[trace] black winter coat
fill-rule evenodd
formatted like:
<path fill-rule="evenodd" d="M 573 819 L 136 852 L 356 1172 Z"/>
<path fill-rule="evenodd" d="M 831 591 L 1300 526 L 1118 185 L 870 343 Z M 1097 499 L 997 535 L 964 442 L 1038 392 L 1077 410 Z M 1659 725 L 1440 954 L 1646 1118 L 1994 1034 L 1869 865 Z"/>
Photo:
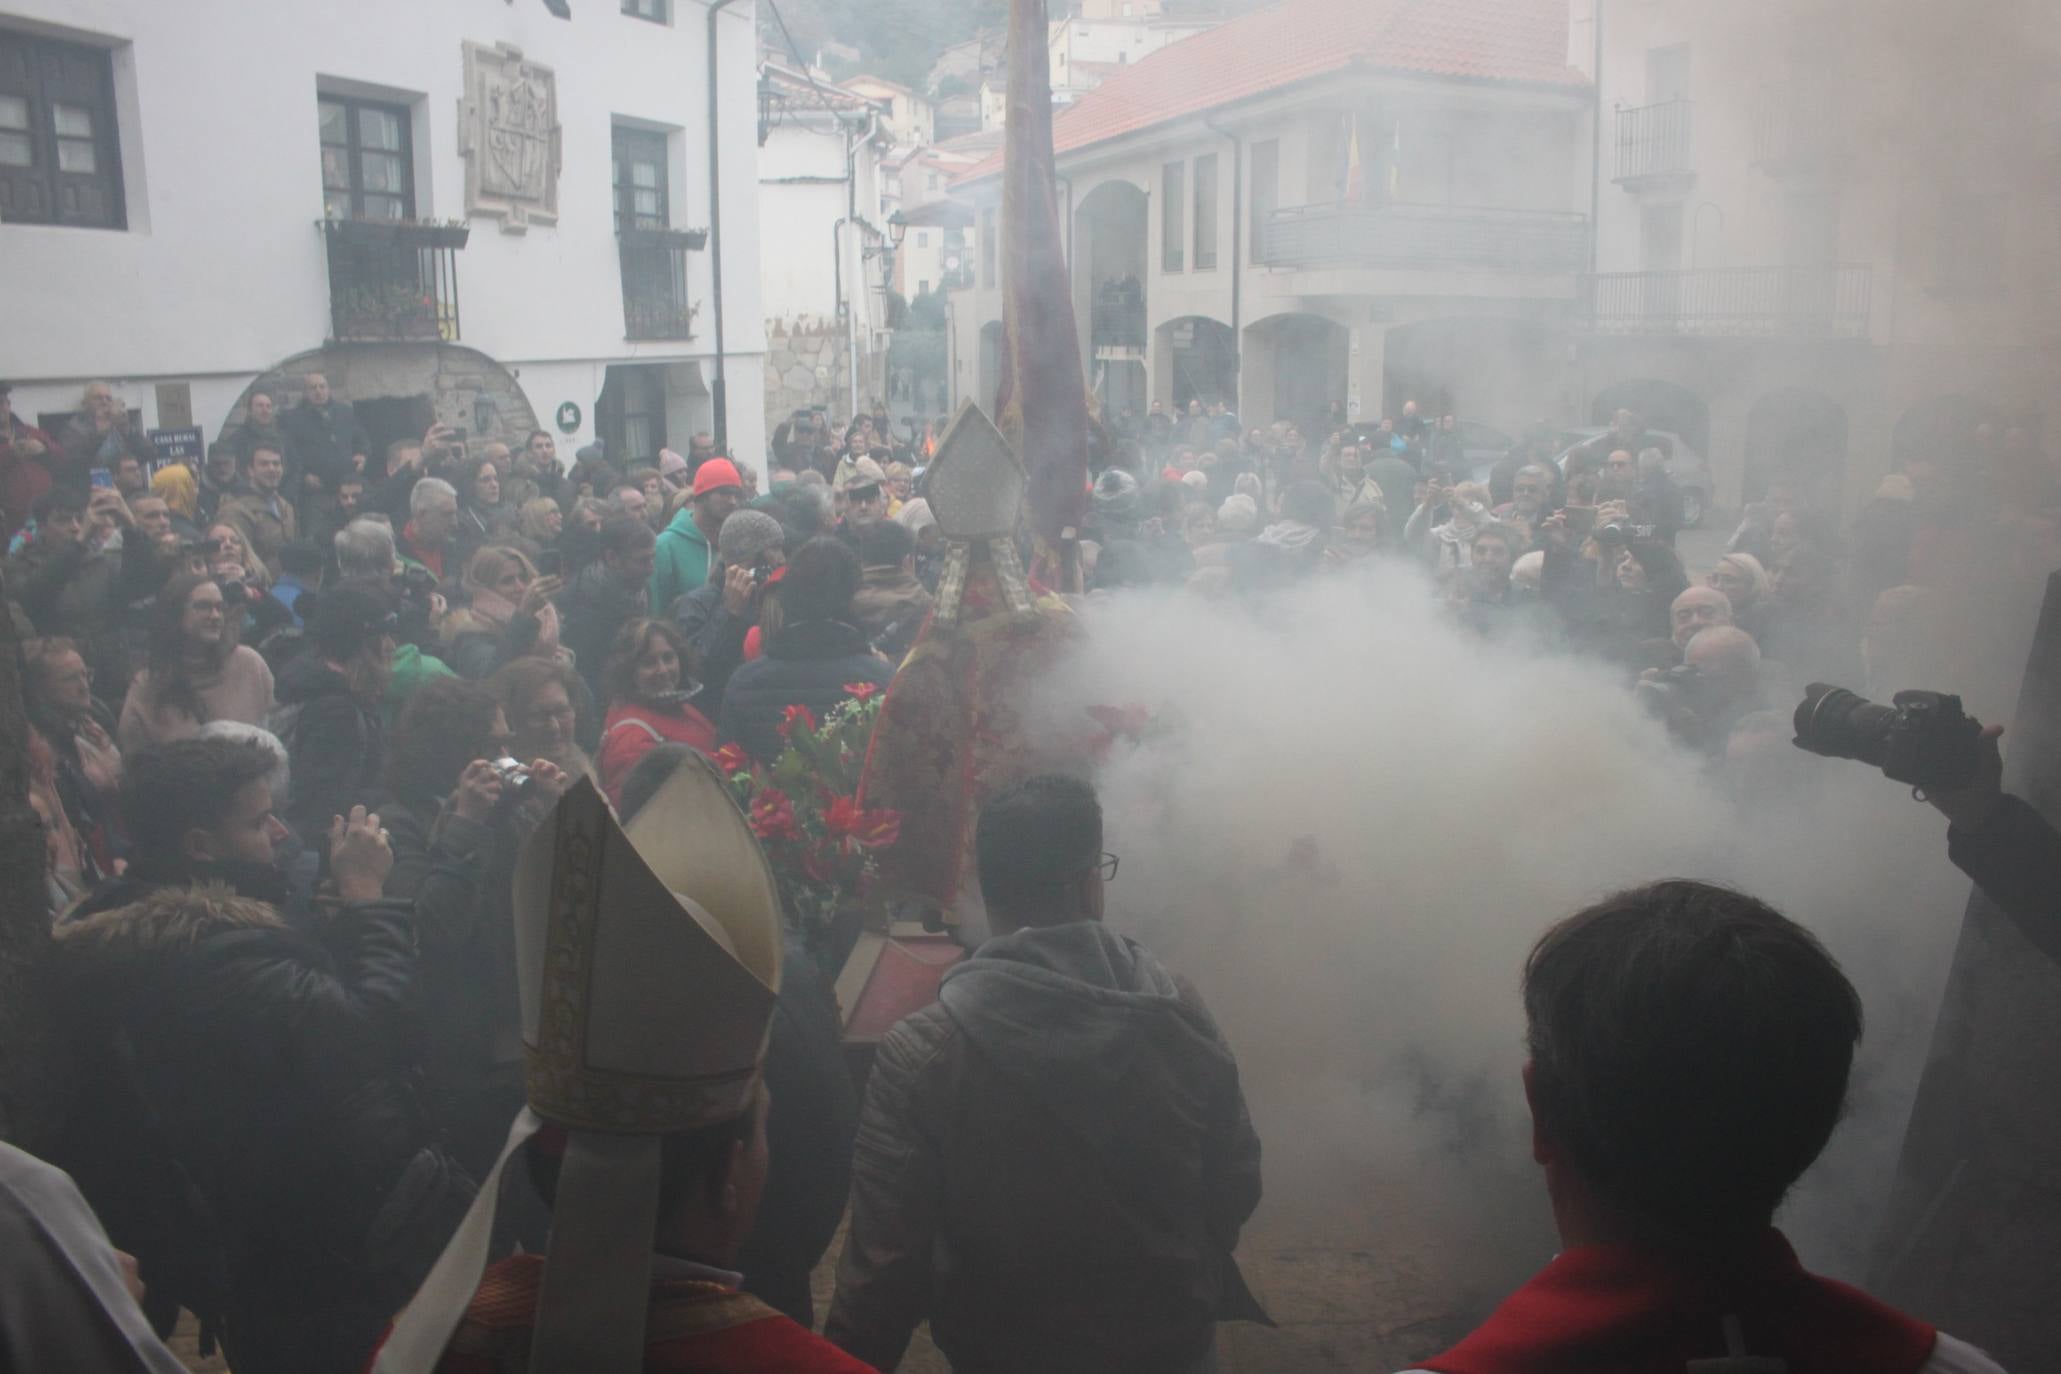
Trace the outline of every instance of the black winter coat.
<path fill-rule="evenodd" d="M 890 665 L 873 651 L 860 630 L 842 621 L 805 621 L 786 626 L 770 638 L 763 657 L 740 666 L 728 680 L 719 720 L 719 739 L 740 744 L 753 758 L 768 764 L 777 759 L 785 745 L 780 730 L 788 706 L 805 705 L 819 720 L 848 696 L 844 684 L 868 683 L 884 688 L 893 676 Z"/>
<path fill-rule="evenodd" d="M 413 925 L 406 905 L 370 903 L 341 907 L 313 934 L 287 929 L 272 907 L 213 888 L 163 888 L 60 928 L 57 970 L 82 1063 L 76 1080 L 81 1096 L 62 1158 L 120 1246 L 139 1253 L 148 1284 L 174 1276 L 172 1297 L 226 1319 L 230 1356 L 240 1374 L 358 1369 L 393 1311 L 421 1281 L 471 1198 L 470 1180 L 436 1149 L 411 1086 L 416 1040 Z M 196 1288 L 196 1249 L 219 1256 L 218 1285 Z"/>
<path fill-rule="evenodd" d="M 647 590 L 642 584 L 625 589 L 605 564 L 596 561 L 582 569 L 556 601 L 561 621 L 560 643 L 575 654 L 575 666 L 597 700 L 607 700 L 607 689 L 603 677 L 609 650 L 616 634 L 628 620 L 647 614 Z"/>
<path fill-rule="evenodd" d="M 377 705 L 367 705 L 352 693 L 346 677 L 310 651 L 288 663 L 278 676 L 274 693 L 279 704 L 270 723 L 289 751 L 291 794 L 282 815 L 308 845 L 325 848 L 332 817 L 348 814 L 354 805 L 374 806 L 380 793 L 384 751 L 384 723 Z"/>

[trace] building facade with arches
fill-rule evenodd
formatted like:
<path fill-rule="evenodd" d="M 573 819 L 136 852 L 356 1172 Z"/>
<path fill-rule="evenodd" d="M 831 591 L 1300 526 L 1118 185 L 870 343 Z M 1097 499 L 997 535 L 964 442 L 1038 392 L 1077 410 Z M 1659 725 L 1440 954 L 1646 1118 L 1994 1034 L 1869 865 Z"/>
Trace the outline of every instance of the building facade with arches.
<path fill-rule="evenodd" d="M 1522 0 L 1499 8 L 1509 25 L 1492 50 L 1469 51 L 1451 42 L 1452 0 L 1369 7 L 1349 0 L 1288 0 L 1167 47 L 1117 73 L 1055 117 L 1058 193 L 1083 360 L 1106 422 L 1140 421 L 1154 402 L 1170 409 L 1221 398 L 1251 427 L 1288 419 L 1312 427 L 1334 412 L 1375 421 L 1408 392 L 1510 428 L 1563 409 L 1559 372 L 1540 365 L 1541 341 L 1566 328 L 1587 256 L 1589 86 L 1568 63 L 1565 9 L 1551 0 Z M 993 401 L 993 336 L 1002 317 L 1000 254 L 994 248 L 1003 167 L 997 155 L 958 180 L 954 193 L 977 210 L 983 249 L 974 287 L 954 296 L 952 366 L 955 400 Z"/>

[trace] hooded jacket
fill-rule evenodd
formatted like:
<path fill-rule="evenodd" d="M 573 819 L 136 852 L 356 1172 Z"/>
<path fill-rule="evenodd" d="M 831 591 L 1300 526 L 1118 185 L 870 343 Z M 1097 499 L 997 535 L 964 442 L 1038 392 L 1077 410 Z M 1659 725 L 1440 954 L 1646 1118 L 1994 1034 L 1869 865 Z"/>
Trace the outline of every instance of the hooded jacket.
<path fill-rule="evenodd" d="M 923 1317 L 956 1371 L 1184 1371 L 1206 1355 L 1219 1316 L 1257 1315 L 1229 1256 L 1260 1195 L 1259 1146 L 1244 1105 L 1235 1061 L 1197 994 L 1141 947 L 1096 921 L 1081 921 L 993 938 L 944 977 L 939 1003 L 904 1020 L 882 1041 L 862 1111 L 854 1169 L 852 1225 L 825 1334 L 877 1368 L 891 1368 Z"/>
<path fill-rule="evenodd" d="M 655 563 L 648 590 L 648 598 L 653 614 L 666 615 L 679 597 L 693 591 L 708 581 L 714 556 L 709 540 L 694 521 L 694 506 L 690 503 L 681 507 L 657 538 Z"/>
<path fill-rule="evenodd" d="M 291 793 L 282 815 L 307 843 L 325 843 L 332 817 L 348 814 L 354 805 L 374 805 L 379 796 L 384 754 L 384 727 L 379 707 L 365 705 L 351 690 L 347 677 L 310 650 L 287 664 L 276 680 L 277 707 L 269 724 L 289 750 Z"/>
<path fill-rule="evenodd" d="M 739 743 L 754 759 L 770 765 L 786 747 L 781 729 L 788 706 L 805 706 L 819 721 L 848 696 L 845 684 L 868 683 L 885 689 L 893 670 L 869 645 L 863 632 L 844 621 L 818 620 L 791 623 L 770 637 L 764 656 L 742 665 L 728 678 L 718 723 L 720 741 Z"/>
<path fill-rule="evenodd" d="M 406 906 L 374 902 L 341 907 L 313 934 L 288 929 L 272 906 L 205 885 L 149 889 L 134 902 L 60 926 L 56 970 L 79 1054 L 79 1101 L 62 1158 L 120 1246 L 138 1253 L 154 1291 L 168 1273 L 183 1276 L 166 1296 L 226 1318 L 238 1371 L 356 1369 L 392 1310 L 425 1274 L 470 1198 L 471 1184 L 436 1150 L 408 1082 L 416 1043 L 413 934 Z M 191 1259 L 212 1231 L 220 1281 L 209 1294 L 187 1287 L 207 1266 Z M 165 1222 L 207 1217 L 205 1229 Z"/>

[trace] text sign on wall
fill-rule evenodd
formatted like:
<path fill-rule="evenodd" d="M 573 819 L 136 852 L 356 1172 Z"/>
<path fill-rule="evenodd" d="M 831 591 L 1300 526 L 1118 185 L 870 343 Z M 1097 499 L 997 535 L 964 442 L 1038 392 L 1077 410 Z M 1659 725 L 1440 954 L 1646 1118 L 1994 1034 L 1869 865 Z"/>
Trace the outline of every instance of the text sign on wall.
<path fill-rule="evenodd" d="M 156 452 L 156 457 L 149 466 L 153 473 L 172 463 L 184 463 L 198 473 L 202 465 L 205 452 L 202 427 L 197 426 L 151 429 L 146 431 L 146 436 Z"/>

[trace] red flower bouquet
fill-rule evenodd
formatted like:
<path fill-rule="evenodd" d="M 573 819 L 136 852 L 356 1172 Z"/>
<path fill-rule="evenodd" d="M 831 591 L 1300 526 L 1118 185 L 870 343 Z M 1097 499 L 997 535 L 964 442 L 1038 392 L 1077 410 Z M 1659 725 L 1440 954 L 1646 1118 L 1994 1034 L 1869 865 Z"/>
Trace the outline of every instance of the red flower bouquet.
<path fill-rule="evenodd" d="M 868 742 L 883 701 L 879 689 L 871 684 L 848 684 L 848 697 L 819 720 L 805 706 L 788 706 L 780 729 L 786 748 L 770 766 L 756 766 L 733 744 L 714 755 L 771 861 L 790 920 L 813 949 L 820 949 L 834 914 L 866 896 L 878 871 L 877 853 L 898 839 L 901 819 L 897 811 L 861 806 L 857 794 Z"/>

